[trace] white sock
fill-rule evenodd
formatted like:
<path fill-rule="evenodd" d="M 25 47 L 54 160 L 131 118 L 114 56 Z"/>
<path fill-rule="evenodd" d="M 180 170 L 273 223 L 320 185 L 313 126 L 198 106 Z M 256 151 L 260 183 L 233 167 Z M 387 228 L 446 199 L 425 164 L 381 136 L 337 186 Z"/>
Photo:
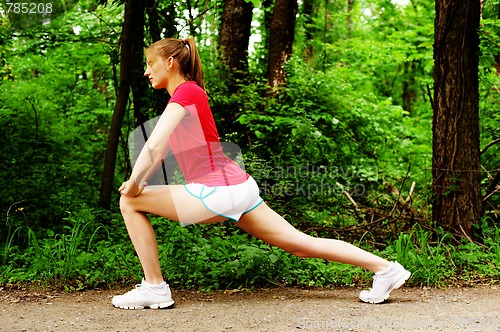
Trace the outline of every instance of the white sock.
<path fill-rule="evenodd" d="M 394 263 L 392 262 L 391 261 L 387 269 L 379 272 L 374 273 L 377 275 L 382 275 L 388 272 L 392 269 Z"/>
<path fill-rule="evenodd" d="M 158 284 L 152 284 L 148 283 L 144 278 L 143 282 L 145 286 L 147 286 L 152 289 L 160 289 L 165 287 L 166 286 L 166 282 L 164 280 L 162 283 Z"/>

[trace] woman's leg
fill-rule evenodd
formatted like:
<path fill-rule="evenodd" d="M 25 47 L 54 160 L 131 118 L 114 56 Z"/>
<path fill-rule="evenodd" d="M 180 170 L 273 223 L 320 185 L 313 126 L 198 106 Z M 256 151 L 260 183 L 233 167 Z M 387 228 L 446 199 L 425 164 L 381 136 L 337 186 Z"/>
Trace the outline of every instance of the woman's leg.
<path fill-rule="evenodd" d="M 263 203 L 256 208 L 248 213 L 243 215 L 236 225 L 245 231 L 270 244 L 281 248 L 291 253 L 300 257 L 317 258 L 359 266 L 374 272 L 386 271 L 389 266 L 390 262 L 373 254 L 348 243 L 339 240 L 318 238 L 312 237 L 297 230 L 278 214 L 271 209 L 264 203 Z"/>
<path fill-rule="evenodd" d="M 261 205 L 243 216 L 237 224 L 240 228 L 270 244 L 277 246 L 300 257 L 313 257 L 360 266 L 375 273 L 372 289 L 362 291 L 359 296 L 362 301 L 372 303 L 380 303 L 386 301 L 392 290 L 399 288 L 412 274 L 396 262 L 390 262 L 357 247 L 342 241 L 330 239 L 315 238 L 300 232 L 265 204 Z"/>
<path fill-rule="evenodd" d="M 153 228 L 146 214 L 152 214 L 164 217 L 171 220 L 185 222 L 214 222 L 223 221 L 225 218 L 217 216 L 209 211 L 198 198 L 196 198 L 189 194 L 184 187 L 185 186 L 156 186 L 146 187 L 140 195 L 135 197 L 121 196 L 120 203 L 121 212 L 125 222 L 127 230 L 141 263 L 146 281 L 151 284 L 159 284 L 163 282 L 158 255 L 158 249 L 156 239 Z"/>

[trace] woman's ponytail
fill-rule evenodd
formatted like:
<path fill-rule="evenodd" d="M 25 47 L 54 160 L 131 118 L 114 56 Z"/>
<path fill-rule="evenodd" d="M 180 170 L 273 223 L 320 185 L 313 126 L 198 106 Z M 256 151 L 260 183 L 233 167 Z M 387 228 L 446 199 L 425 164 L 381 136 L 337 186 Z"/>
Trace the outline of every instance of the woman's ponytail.
<path fill-rule="evenodd" d="M 189 64 L 185 74 L 189 79 L 194 81 L 203 89 L 205 89 L 204 84 L 203 71 L 200 57 L 197 48 L 196 43 L 193 38 L 189 37 L 189 38 L 182 40 L 182 42 L 189 51 Z"/>

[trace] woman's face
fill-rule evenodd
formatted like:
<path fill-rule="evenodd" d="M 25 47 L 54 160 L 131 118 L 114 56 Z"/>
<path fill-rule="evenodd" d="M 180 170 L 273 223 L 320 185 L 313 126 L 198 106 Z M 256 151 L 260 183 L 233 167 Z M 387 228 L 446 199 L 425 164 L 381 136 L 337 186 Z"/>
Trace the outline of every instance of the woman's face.
<path fill-rule="evenodd" d="M 149 79 L 150 83 L 154 89 L 166 89 L 168 81 L 170 67 L 168 65 L 170 58 L 167 60 L 165 60 L 161 57 L 158 56 L 156 57 L 147 58 L 147 67 L 144 75 Z"/>

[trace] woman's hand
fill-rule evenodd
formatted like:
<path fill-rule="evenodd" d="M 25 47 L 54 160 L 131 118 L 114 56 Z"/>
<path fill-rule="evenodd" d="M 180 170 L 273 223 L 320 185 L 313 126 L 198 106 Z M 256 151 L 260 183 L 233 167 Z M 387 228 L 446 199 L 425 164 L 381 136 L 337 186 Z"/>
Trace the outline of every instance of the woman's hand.
<path fill-rule="evenodd" d="M 147 183 L 145 182 L 140 186 L 132 179 L 130 179 L 122 184 L 119 189 L 120 194 L 126 196 L 134 197 L 139 195 L 143 190 L 146 185 L 147 187 Z"/>

